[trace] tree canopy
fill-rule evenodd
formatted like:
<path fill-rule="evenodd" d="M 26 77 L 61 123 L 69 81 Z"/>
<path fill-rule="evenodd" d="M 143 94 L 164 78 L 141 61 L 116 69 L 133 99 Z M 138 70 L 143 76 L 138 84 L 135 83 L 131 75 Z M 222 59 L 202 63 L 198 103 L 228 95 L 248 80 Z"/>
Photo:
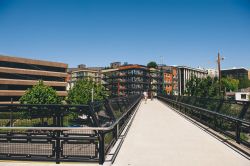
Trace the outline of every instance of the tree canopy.
<path fill-rule="evenodd" d="M 220 97 L 219 86 L 219 82 L 218 78 L 211 79 L 213 78 L 209 77 L 205 78 L 202 79 L 195 76 L 191 76 L 191 78 L 186 84 L 186 91 L 185 93 L 190 96 L 205 97 L 215 98 L 219 98 Z M 223 94 L 225 94 L 225 92 L 234 91 L 238 90 L 238 87 L 239 81 L 235 79 L 227 78 L 222 78 L 221 83 Z"/>
<path fill-rule="evenodd" d="M 208 77 L 204 79 L 202 79 L 192 75 L 190 80 L 186 82 L 186 94 L 190 96 L 207 97 L 217 96 L 218 90 L 219 88 L 216 83 L 217 81 L 212 79 L 211 77 Z"/>
<path fill-rule="evenodd" d="M 221 81 L 222 85 L 222 89 L 227 92 L 230 91 L 234 91 L 238 90 L 239 82 L 239 80 L 230 78 L 222 78 Z"/>
<path fill-rule="evenodd" d="M 243 78 L 245 79 L 240 79 L 239 82 L 239 89 L 242 89 L 250 87 L 250 80 L 247 78 Z"/>
<path fill-rule="evenodd" d="M 56 90 L 55 90 L 51 87 L 48 86 L 44 84 L 42 80 L 41 79 L 38 83 L 31 88 L 27 89 L 25 93 L 19 100 L 21 104 L 60 104 L 61 102 L 61 98 L 57 95 Z"/>
<path fill-rule="evenodd" d="M 91 101 L 92 93 L 92 87 L 94 90 L 94 94 L 93 96 L 94 100 L 102 100 L 106 97 L 108 96 L 108 95 L 103 86 L 94 82 L 91 80 L 80 79 L 76 81 L 73 87 L 73 88 L 70 89 L 68 93 L 68 98 L 67 100 L 69 104 L 86 104 Z"/>
<path fill-rule="evenodd" d="M 147 66 L 149 68 L 157 68 L 158 66 L 156 62 L 152 61 L 148 63 Z"/>

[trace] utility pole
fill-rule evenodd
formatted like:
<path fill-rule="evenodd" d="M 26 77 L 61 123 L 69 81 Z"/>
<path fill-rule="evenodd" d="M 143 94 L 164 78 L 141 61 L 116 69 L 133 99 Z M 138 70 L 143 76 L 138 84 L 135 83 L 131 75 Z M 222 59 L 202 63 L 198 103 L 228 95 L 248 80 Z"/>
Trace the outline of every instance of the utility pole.
<path fill-rule="evenodd" d="M 220 54 L 218 50 L 218 54 L 217 61 L 218 67 L 219 81 L 219 95 L 221 98 L 221 60 L 224 60 L 224 58 L 222 58 L 221 59 Z"/>

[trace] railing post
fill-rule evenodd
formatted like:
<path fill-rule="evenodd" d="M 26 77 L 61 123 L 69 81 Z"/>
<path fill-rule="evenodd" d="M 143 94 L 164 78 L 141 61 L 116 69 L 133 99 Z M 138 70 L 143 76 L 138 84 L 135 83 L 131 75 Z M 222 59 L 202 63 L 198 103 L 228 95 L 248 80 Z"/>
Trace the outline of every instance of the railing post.
<path fill-rule="evenodd" d="M 119 130 L 119 122 L 116 126 L 116 140 L 118 140 Z"/>
<path fill-rule="evenodd" d="M 56 142 L 55 149 L 56 157 L 55 155 L 56 159 L 56 164 L 60 164 L 60 156 L 61 152 L 60 139 L 60 130 L 56 130 L 55 133 L 55 138 Z M 61 127 L 61 115 L 58 113 L 56 113 L 56 125 L 57 127 Z"/>
<path fill-rule="evenodd" d="M 236 124 L 236 141 L 239 145 L 240 143 L 240 129 L 241 131 L 240 126 L 241 125 L 239 121 L 237 121 Z"/>
<path fill-rule="evenodd" d="M 105 158 L 105 145 L 104 138 L 105 134 L 102 132 L 100 132 L 99 141 L 99 163 L 101 166 L 104 162 Z"/>
<path fill-rule="evenodd" d="M 61 150 L 60 143 L 60 131 L 59 130 L 55 132 L 56 138 L 56 144 L 55 148 L 56 156 L 56 164 L 60 164 L 60 154 Z"/>
<path fill-rule="evenodd" d="M 199 111 L 199 115 L 200 123 L 202 120 L 202 114 L 200 109 Z"/>
<path fill-rule="evenodd" d="M 113 129 L 113 138 L 115 138 L 116 142 L 118 140 L 119 130 L 119 124 L 117 124 Z"/>
<path fill-rule="evenodd" d="M 214 127 L 215 131 L 217 131 L 217 118 L 216 113 L 213 117 Z"/>
<path fill-rule="evenodd" d="M 11 106 L 11 110 L 10 119 L 10 127 L 14 126 L 13 125 L 13 106 Z"/>

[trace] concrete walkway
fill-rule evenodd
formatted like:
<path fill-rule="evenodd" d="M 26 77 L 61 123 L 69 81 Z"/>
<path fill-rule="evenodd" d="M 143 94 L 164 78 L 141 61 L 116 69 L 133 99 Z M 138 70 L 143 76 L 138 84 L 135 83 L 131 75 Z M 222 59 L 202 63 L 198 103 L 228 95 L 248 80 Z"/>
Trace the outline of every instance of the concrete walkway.
<path fill-rule="evenodd" d="M 132 125 L 113 165 L 118 166 L 183 166 L 233 166 L 250 166 L 250 161 L 243 156 L 232 149 L 187 120 L 169 108 L 159 101 L 155 100 L 154 101 L 150 101 L 146 104 L 142 103 L 140 109 L 139 109 Z"/>

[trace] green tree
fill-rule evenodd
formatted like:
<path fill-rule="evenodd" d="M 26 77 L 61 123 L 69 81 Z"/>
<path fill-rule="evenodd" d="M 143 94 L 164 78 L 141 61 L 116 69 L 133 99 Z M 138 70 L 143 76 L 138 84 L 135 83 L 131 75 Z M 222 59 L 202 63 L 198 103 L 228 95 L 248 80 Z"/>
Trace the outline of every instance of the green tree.
<path fill-rule="evenodd" d="M 231 91 L 235 91 L 238 90 L 239 82 L 239 80 L 230 78 L 222 78 L 221 80 L 222 86 L 222 90 L 225 92 Z"/>
<path fill-rule="evenodd" d="M 210 92 L 214 89 L 212 88 L 213 86 L 213 82 L 212 78 L 208 76 L 207 78 L 200 79 L 198 86 L 199 84 L 199 93 L 198 91 L 197 96 L 204 97 L 210 97 Z"/>
<path fill-rule="evenodd" d="M 149 68 L 157 68 L 158 66 L 156 62 L 152 61 L 148 63 L 147 66 Z"/>
<path fill-rule="evenodd" d="M 218 98 L 219 96 L 219 82 L 217 78 L 212 79 L 211 77 L 203 78 L 202 79 L 197 77 L 193 75 L 192 75 L 189 81 L 187 81 L 186 86 L 186 90 L 185 94 L 186 94 L 189 96 L 203 97 Z"/>
<path fill-rule="evenodd" d="M 189 81 L 187 81 L 186 86 L 186 92 L 185 93 L 189 96 L 194 96 L 195 94 L 196 89 L 195 91 L 196 85 L 196 77 L 192 75 Z"/>
<path fill-rule="evenodd" d="M 220 96 L 219 87 L 220 87 L 218 78 L 216 76 L 213 80 L 212 78 L 212 83 L 210 87 L 209 86 L 208 97 L 213 98 L 219 98 Z"/>
<path fill-rule="evenodd" d="M 219 88 L 220 86 L 218 78 L 215 78 L 213 79 L 210 77 L 200 79 L 195 76 L 191 76 L 191 78 L 186 84 L 186 94 L 190 96 L 203 97 L 215 98 L 219 98 L 220 96 Z M 221 83 L 222 89 L 224 92 L 225 95 L 225 91 L 234 91 L 238 90 L 239 81 L 237 79 L 227 78 L 222 78 Z"/>
<path fill-rule="evenodd" d="M 240 79 L 239 82 L 239 89 L 242 89 L 250 87 L 250 80 L 247 78 L 243 78 L 245 79 Z"/>
<path fill-rule="evenodd" d="M 92 93 L 92 87 L 94 90 L 94 97 L 93 95 L 94 100 L 102 100 L 106 97 L 108 96 L 108 95 L 104 88 L 101 84 L 97 84 L 91 80 L 78 79 L 80 80 L 77 80 L 72 89 L 69 90 L 68 94 L 68 98 L 67 100 L 69 104 L 86 104 L 91 101 Z"/>
<path fill-rule="evenodd" d="M 51 87 L 48 86 L 44 84 L 42 80 L 41 79 L 38 83 L 31 88 L 27 89 L 25 93 L 19 100 L 21 104 L 57 104 L 61 103 L 61 98 L 57 95 L 56 90 L 55 90 Z"/>

